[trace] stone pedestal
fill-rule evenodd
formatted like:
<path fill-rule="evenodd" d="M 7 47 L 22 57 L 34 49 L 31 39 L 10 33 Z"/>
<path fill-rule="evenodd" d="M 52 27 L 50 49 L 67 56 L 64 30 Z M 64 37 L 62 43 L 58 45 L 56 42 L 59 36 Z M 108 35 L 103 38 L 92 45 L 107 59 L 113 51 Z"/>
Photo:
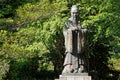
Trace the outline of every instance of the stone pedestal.
<path fill-rule="evenodd" d="M 88 76 L 88 73 L 71 73 L 67 74 L 63 74 L 59 76 L 59 79 L 54 79 L 57 80 L 91 80 L 91 76 Z"/>

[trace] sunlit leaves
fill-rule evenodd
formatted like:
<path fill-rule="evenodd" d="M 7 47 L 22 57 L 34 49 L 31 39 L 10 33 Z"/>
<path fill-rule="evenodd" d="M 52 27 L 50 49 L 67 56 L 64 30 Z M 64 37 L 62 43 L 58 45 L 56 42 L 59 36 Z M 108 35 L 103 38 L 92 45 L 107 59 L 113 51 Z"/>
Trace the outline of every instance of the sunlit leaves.
<path fill-rule="evenodd" d="M 36 4 L 28 3 L 25 5 L 20 7 L 16 10 L 17 14 L 17 20 L 20 20 L 16 23 L 19 25 L 23 24 L 27 24 L 27 23 L 35 21 L 39 19 L 42 19 L 47 18 L 51 16 L 55 15 L 60 12 L 67 8 L 66 6 L 65 6 L 67 2 L 59 2 L 57 3 L 55 2 L 51 4 L 50 5 L 49 1 L 42 1 L 44 2 L 39 2 Z"/>

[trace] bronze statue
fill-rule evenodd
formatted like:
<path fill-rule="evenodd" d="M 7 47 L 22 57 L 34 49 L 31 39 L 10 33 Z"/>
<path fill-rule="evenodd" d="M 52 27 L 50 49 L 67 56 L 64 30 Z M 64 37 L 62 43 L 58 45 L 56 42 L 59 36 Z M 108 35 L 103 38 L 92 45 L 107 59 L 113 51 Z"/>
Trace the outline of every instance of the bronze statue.
<path fill-rule="evenodd" d="M 63 32 L 65 40 L 65 49 L 66 47 L 65 55 L 66 53 L 64 64 L 64 68 L 62 72 L 62 74 L 65 73 L 81 73 L 86 72 L 86 63 L 85 59 L 86 55 L 85 57 L 86 53 L 85 54 L 86 50 L 86 38 L 87 32 L 88 30 L 84 28 L 83 28 L 79 25 L 80 21 L 79 20 L 79 16 L 78 9 L 76 5 L 73 5 L 71 9 L 71 16 L 68 20 L 65 25 L 64 31 Z"/>

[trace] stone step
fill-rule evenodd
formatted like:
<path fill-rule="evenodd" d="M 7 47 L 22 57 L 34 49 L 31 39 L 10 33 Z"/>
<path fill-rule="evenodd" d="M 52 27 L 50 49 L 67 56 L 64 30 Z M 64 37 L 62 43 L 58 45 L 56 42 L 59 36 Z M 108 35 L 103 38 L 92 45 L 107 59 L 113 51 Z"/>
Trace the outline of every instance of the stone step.
<path fill-rule="evenodd" d="M 60 75 L 59 79 L 54 79 L 57 80 L 91 80 L 91 76 L 77 76 L 79 75 L 75 76 L 71 76 L 70 75 L 68 76 L 67 76 L 63 75 L 65 76 Z"/>

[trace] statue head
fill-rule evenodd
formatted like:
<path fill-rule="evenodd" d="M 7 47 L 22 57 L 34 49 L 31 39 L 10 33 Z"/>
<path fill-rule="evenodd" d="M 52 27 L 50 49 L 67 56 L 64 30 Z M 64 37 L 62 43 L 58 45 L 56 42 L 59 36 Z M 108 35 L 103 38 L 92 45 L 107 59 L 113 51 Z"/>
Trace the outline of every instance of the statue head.
<path fill-rule="evenodd" d="M 71 13 L 76 12 L 78 12 L 78 7 L 75 5 L 74 4 L 71 8 Z"/>
<path fill-rule="evenodd" d="M 75 5 L 74 4 L 71 8 L 71 15 L 73 22 L 77 22 L 79 17 L 79 12 L 78 14 L 79 10 L 78 12 L 78 7 Z"/>

